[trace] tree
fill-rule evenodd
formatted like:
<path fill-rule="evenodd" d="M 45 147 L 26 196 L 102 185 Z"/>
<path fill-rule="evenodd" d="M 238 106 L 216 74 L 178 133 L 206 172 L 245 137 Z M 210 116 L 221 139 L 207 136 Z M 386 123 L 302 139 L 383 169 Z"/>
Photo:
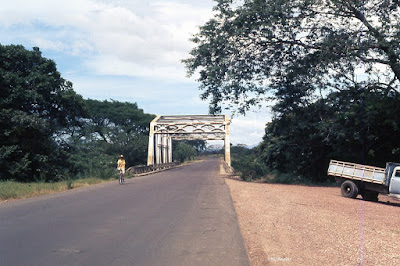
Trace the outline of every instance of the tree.
<path fill-rule="evenodd" d="M 88 123 L 92 132 L 105 141 L 111 143 L 118 141 L 120 141 L 119 134 L 122 131 L 127 134 L 137 135 L 142 134 L 148 135 L 149 129 L 149 124 L 155 116 L 153 115 L 144 113 L 142 109 L 139 109 L 136 103 L 122 102 L 112 100 L 110 101 L 100 101 L 89 99 L 85 101 L 89 111 L 90 120 Z"/>
<path fill-rule="evenodd" d="M 173 142 L 173 146 L 176 143 L 184 143 L 188 145 L 193 147 L 198 154 L 206 149 L 206 142 L 205 140 L 197 139 L 193 139 L 191 140 L 174 140 Z"/>
<path fill-rule="evenodd" d="M 197 46 L 191 51 L 191 57 L 184 61 L 190 76 L 199 71 L 199 80 L 203 99 L 210 99 L 210 112 L 221 112 L 221 104 L 225 103 L 232 107 L 236 107 L 240 113 L 245 113 L 251 106 L 261 104 L 272 95 L 274 99 L 279 101 L 275 111 L 291 110 L 296 106 L 304 106 L 324 95 L 324 91 L 339 91 L 357 85 L 362 88 L 371 87 L 382 90 L 399 91 L 400 69 L 400 15 L 400 4 L 399 0 L 366 0 L 362 1 L 342 0 L 216 0 L 215 17 L 202 26 L 199 33 L 194 36 L 192 40 Z M 364 75 L 357 75 L 361 70 Z"/>
<path fill-rule="evenodd" d="M 300 176 L 315 182 L 325 181 L 327 166 L 330 159 L 334 159 L 384 167 L 387 161 L 400 161 L 400 141 L 397 137 L 400 133 L 400 95 L 396 93 L 386 93 L 379 91 L 364 91 L 360 93 L 357 88 L 350 88 L 339 92 L 330 93 L 327 97 L 309 105 L 298 109 L 294 112 L 287 112 L 274 119 L 267 125 L 263 139 L 259 149 L 261 157 L 269 169 L 277 170 L 281 173 L 291 173 L 293 177 Z"/>
<path fill-rule="evenodd" d="M 269 100 L 273 101 L 274 120 L 266 127 L 266 133 L 260 148 L 260 155 L 270 170 L 306 176 L 316 181 L 323 180 L 329 158 L 335 157 L 362 163 L 380 164 L 385 160 L 399 160 L 400 143 L 395 139 L 400 123 L 397 117 L 400 85 L 400 2 L 396 0 L 366 0 L 362 1 L 342 0 L 216 0 L 215 17 L 202 26 L 192 40 L 196 45 L 185 62 L 189 75 L 199 72 L 199 81 L 203 99 L 210 99 L 210 112 L 221 112 L 224 105 L 244 113 L 255 105 L 260 105 Z"/>
<path fill-rule="evenodd" d="M 144 113 L 142 109 L 139 109 L 136 103 L 113 101 L 102 101 L 87 99 L 85 105 L 87 109 L 88 115 L 78 137 L 69 139 L 69 143 L 74 155 L 73 156 L 77 172 L 100 171 L 105 172 L 116 164 L 116 160 L 119 155 L 123 154 L 127 162 L 127 167 L 146 163 L 149 128 L 150 121 L 156 116 L 150 114 Z M 87 157 L 86 161 L 81 159 Z"/>
<path fill-rule="evenodd" d="M 56 68 L 56 64 L 51 60 L 44 58 L 36 46 L 31 52 L 19 45 L 10 45 L 6 46 L 0 45 L 0 179 L 13 179 L 23 181 L 28 181 L 38 179 L 50 180 L 55 179 L 69 167 L 65 148 L 62 144 L 61 137 L 67 134 L 71 134 L 80 124 L 84 115 L 83 99 L 72 90 L 72 83 L 63 79 Z"/>
<path fill-rule="evenodd" d="M 173 150 L 174 158 L 175 160 L 180 162 L 183 163 L 184 161 L 193 159 L 196 154 L 196 148 L 190 145 L 185 142 L 178 142 L 174 147 L 174 152 Z"/>

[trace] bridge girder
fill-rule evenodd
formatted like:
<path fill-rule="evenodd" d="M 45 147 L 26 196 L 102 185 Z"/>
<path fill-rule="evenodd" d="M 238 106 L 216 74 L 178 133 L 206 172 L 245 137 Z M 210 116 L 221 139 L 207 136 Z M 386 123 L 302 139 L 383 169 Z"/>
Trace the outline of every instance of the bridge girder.
<path fill-rule="evenodd" d="M 227 115 L 176 115 L 172 116 L 157 116 L 150 124 L 149 142 L 148 151 L 148 165 L 166 163 L 172 162 L 172 139 L 183 140 L 192 140 L 196 139 L 205 140 L 224 140 L 225 152 L 225 160 L 228 165 L 230 165 L 230 150 L 229 129 L 230 121 Z"/>

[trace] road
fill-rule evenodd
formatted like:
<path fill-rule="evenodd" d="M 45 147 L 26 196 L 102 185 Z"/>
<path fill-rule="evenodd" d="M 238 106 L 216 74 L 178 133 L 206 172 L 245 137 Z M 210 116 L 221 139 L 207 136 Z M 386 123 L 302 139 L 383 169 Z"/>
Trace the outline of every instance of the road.
<path fill-rule="evenodd" d="M 124 185 L 113 182 L 27 200 L 22 200 L 0 204 L 0 265 L 250 265 L 228 188 L 223 178 L 218 176 L 219 166 L 219 159 L 209 159 L 201 162 L 147 176 L 128 179 Z"/>

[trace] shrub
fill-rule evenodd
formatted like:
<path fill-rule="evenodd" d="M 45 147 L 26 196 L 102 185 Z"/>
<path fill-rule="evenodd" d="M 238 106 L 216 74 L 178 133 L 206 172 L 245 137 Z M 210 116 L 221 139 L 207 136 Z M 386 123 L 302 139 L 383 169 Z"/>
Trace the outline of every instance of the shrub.
<path fill-rule="evenodd" d="M 265 176 L 268 172 L 268 170 L 264 163 L 260 160 L 259 160 L 257 156 L 253 154 L 249 155 L 245 155 L 240 157 L 236 159 L 236 158 L 232 160 L 232 165 L 236 172 L 238 172 L 242 180 L 250 181 L 255 179 L 259 179 Z"/>

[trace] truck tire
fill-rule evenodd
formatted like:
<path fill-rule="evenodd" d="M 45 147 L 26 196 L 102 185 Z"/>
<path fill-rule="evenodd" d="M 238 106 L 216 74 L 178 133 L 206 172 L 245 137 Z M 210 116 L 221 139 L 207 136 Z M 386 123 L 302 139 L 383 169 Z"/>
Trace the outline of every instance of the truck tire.
<path fill-rule="evenodd" d="M 361 195 L 363 199 L 364 200 L 369 201 L 378 202 L 378 194 L 379 194 L 378 192 L 366 190 L 362 193 L 361 194 Z"/>
<path fill-rule="evenodd" d="M 354 182 L 350 181 L 346 181 L 342 183 L 341 188 L 341 193 L 343 197 L 351 198 L 355 198 L 358 196 L 359 192 L 359 190 L 357 186 Z"/>

